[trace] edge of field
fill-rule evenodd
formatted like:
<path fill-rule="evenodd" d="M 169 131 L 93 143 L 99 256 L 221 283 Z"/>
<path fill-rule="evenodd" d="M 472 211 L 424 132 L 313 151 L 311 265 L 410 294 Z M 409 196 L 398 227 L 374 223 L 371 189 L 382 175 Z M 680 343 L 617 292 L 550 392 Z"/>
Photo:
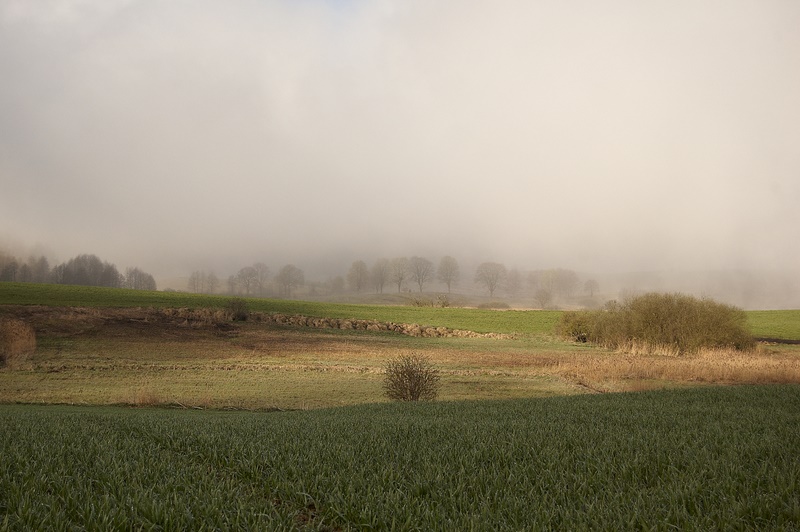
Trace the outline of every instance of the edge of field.
<path fill-rule="evenodd" d="M 261 298 L 240 298 L 246 300 L 250 311 L 325 318 L 377 320 L 382 322 L 415 323 L 424 326 L 439 326 L 485 333 L 551 334 L 562 312 L 554 310 L 496 310 L 456 307 L 449 308 L 331 303 Z M 209 295 L 174 292 L 161 292 L 111 288 L 23 283 L 0 283 L 0 305 L 35 305 L 73 307 L 120 307 L 225 308 L 234 296 Z"/>
<path fill-rule="evenodd" d="M 425 326 L 440 326 L 483 333 L 552 334 L 563 310 L 497 310 L 456 307 L 445 308 L 385 305 L 349 304 L 261 298 L 245 298 L 251 311 L 326 318 L 378 320 L 383 322 L 414 323 Z M 82 307 L 224 308 L 233 296 L 196 294 L 181 292 L 166 292 L 84 286 L 1 282 L 0 287 L 0 305 L 32 305 Z M 790 310 L 760 310 L 746 311 L 753 335 L 758 338 L 800 340 L 800 309 Z"/>

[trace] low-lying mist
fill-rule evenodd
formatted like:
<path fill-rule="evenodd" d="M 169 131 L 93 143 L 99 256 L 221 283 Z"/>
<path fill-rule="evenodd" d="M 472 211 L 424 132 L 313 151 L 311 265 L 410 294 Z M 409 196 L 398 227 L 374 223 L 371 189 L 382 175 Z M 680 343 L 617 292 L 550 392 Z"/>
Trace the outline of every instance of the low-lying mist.
<path fill-rule="evenodd" d="M 245 1 L 177 3 L 93 0 L 0 1 L 0 246 L 17 258 L 45 255 L 53 267 L 81 254 L 94 254 L 124 270 L 134 267 L 154 276 L 160 287 L 184 289 L 193 271 L 213 272 L 225 283 L 242 268 L 264 262 L 275 275 L 288 263 L 304 271 L 306 283 L 345 280 L 352 262 L 419 256 L 436 263 L 447 254 L 460 260 L 463 278 L 459 290 L 480 293 L 473 280 L 477 266 L 490 261 L 523 273 L 559 268 L 580 272 L 581 283 L 595 278 L 604 297 L 617 298 L 622 291 L 679 290 L 711 295 L 744 306 L 796 306 L 800 248 L 795 245 L 800 224 L 800 97 L 800 3 L 777 0 L 688 3 L 628 0 L 553 2 L 511 0 L 503 3 L 305 0 Z"/>

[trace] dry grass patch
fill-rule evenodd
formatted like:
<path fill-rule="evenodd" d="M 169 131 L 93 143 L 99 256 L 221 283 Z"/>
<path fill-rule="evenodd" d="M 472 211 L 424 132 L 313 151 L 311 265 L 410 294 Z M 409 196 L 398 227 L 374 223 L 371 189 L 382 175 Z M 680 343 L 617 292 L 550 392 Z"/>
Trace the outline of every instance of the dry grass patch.
<path fill-rule="evenodd" d="M 184 309 L 59 309 L 40 307 L 4 307 L 0 313 L 35 326 L 38 338 L 37 352 L 17 371 L 0 371 L 0 402 L 54 402 L 99 404 L 120 403 L 146 406 L 182 404 L 189 407 L 304 408 L 382 401 L 381 379 L 387 359 L 421 352 L 441 369 L 442 387 L 440 399 L 491 399 L 688 386 L 700 383 L 747 383 L 800 382 L 800 349 L 784 346 L 761 347 L 751 351 L 707 350 L 677 356 L 673 351 L 631 344 L 622 352 L 531 337 L 512 339 L 414 338 L 399 334 L 283 327 L 251 321 L 219 326 L 216 315 Z"/>
<path fill-rule="evenodd" d="M 20 319 L 0 319 L 0 366 L 16 367 L 23 362 L 36 351 L 36 335 L 33 327 Z"/>
<path fill-rule="evenodd" d="M 736 384 L 800 383 L 800 358 L 787 353 L 774 352 L 760 346 L 750 351 L 741 351 L 733 349 L 701 349 L 697 353 L 678 357 L 627 353 L 612 353 L 563 358 L 551 369 L 557 374 L 565 378 L 599 391 L 629 391 L 689 383 Z"/>

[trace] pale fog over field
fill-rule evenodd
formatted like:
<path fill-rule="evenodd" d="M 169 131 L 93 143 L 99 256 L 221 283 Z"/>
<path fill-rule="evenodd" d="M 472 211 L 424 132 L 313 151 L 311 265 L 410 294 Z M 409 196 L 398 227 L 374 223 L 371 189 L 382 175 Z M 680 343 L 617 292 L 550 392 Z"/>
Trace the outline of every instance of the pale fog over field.
<path fill-rule="evenodd" d="M 135 266 L 153 274 L 163 288 L 201 269 L 225 277 L 259 260 L 274 272 L 289 262 L 305 270 L 306 280 L 345 275 L 352 261 L 418 255 L 437 263 L 444 254 L 456 257 L 462 266 L 462 290 L 473 289 L 474 266 L 491 260 L 522 271 L 561 267 L 600 279 L 634 279 L 632 288 L 674 289 L 671 279 L 691 278 L 691 289 L 705 290 L 701 279 L 732 278 L 730 301 L 755 306 L 800 307 L 800 2 L 793 0 L 578 0 L 554 1 L 255 0 L 154 2 L 141 0 L 0 0 L 0 248 L 19 255 L 46 254 L 52 265 L 86 252 L 124 268 Z M 742 279 L 758 279 L 754 285 L 736 285 Z"/>

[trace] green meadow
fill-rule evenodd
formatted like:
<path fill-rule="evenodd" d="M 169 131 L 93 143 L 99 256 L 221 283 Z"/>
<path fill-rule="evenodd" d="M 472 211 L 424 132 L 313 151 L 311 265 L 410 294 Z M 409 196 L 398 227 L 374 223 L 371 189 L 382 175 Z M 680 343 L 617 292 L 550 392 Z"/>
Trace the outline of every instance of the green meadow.
<path fill-rule="evenodd" d="M 37 349 L 28 359 L 0 371 L 0 530 L 60 530 L 620 530 L 794 530 L 800 528 L 800 355 L 796 346 L 768 343 L 746 353 L 715 351 L 679 357 L 622 353 L 567 341 L 553 334 L 561 312 L 338 304 L 260 299 L 246 300 L 251 312 L 370 320 L 512 334 L 500 337 L 425 338 L 383 331 L 324 329 L 281 325 L 259 319 L 230 323 L 208 318 L 231 301 L 229 297 L 62 286 L 0 283 L 0 316 L 21 319 L 36 328 Z M 388 358 L 409 353 L 424 353 L 442 372 L 440 400 L 415 404 L 388 402 L 381 393 L 382 371 Z M 747 312 L 755 336 L 800 340 L 799 311 Z"/>
<path fill-rule="evenodd" d="M 393 305 L 365 305 L 326 303 L 275 299 L 248 298 L 248 306 L 252 311 L 331 318 L 366 319 L 400 323 L 415 323 L 428 326 L 440 326 L 479 332 L 530 334 L 552 334 L 561 311 L 492 310 L 469 308 L 442 308 Z M 0 304 L 13 305 L 37 305 L 91 307 L 147 307 L 224 308 L 232 298 L 226 296 L 205 295 L 176 292 L 155 292 L 124 289 L 24 283 L 0 283 Z M 800 340 L 800 310 L 747 311 L 753 334 L 758 337 Z"/>
<path fill-rule="evenodd" d="M 322 410 L 269 413 L 0 405 L 0 454 L 4 459 L 0 482 L 0 530 L 54 529 L 247 530 L 662 530 L 787 530 L 800 528 L 800 386 L 729 387 L 503 401 L 467 401 L 412 404 L 375 404 Z"/>

